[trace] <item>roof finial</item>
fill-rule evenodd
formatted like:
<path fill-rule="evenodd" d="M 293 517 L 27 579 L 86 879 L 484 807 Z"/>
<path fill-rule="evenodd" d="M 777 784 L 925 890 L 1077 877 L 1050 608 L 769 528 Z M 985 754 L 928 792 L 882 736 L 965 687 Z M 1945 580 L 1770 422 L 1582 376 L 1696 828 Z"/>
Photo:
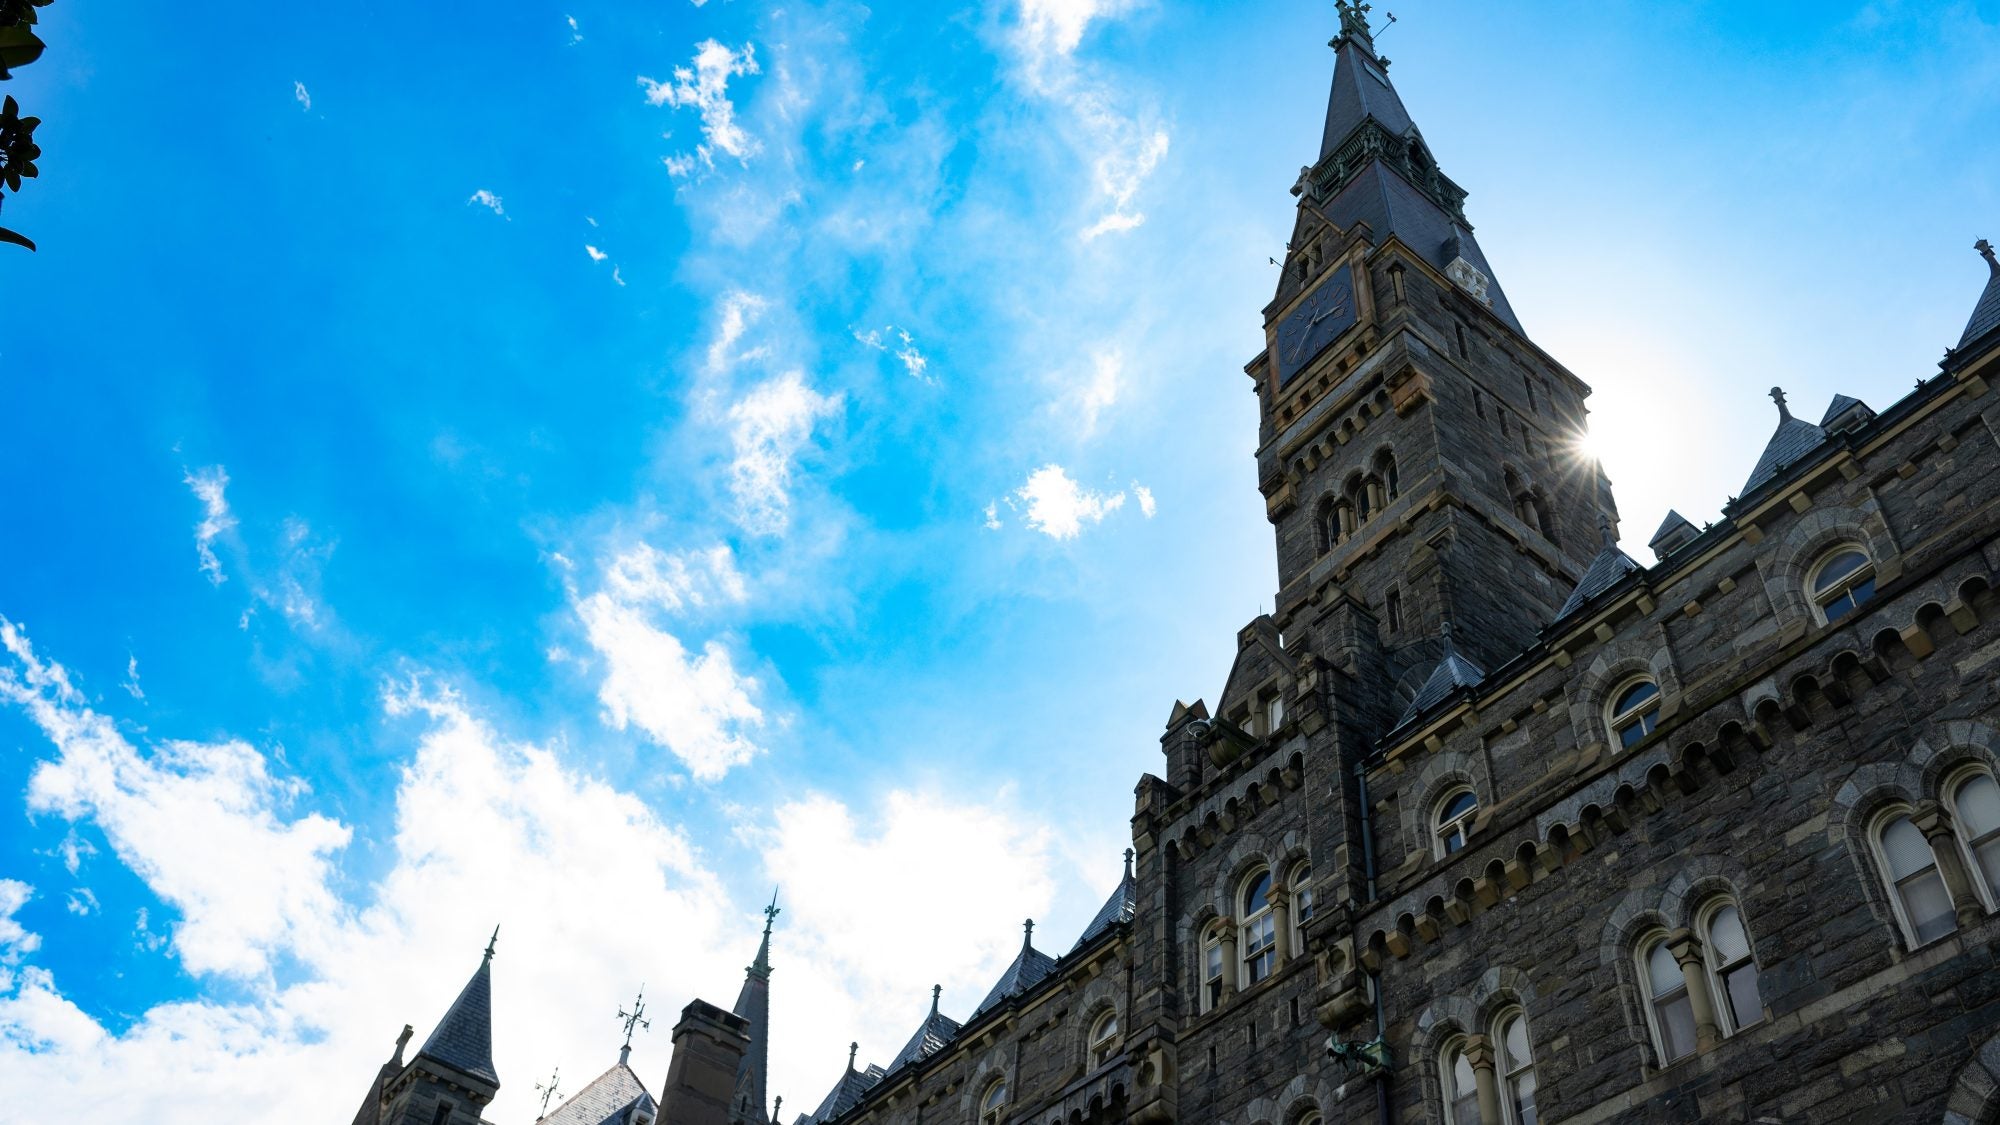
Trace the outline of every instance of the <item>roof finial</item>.
<path fill-rule="evenodd" d="M 550 1101 L 559 1096 L 559 1067 L 555 1068 L 546 1084 L 537 1083 L 535 1089 L 541 1093 L 541 1111 L 536 1120 L 539 1122 L 547 1116 Z"/>
<path fill-rule="evenodd" d="M 851 1042 L 847 1068 L 850 1073 L 854 1070 L 856 1059 L 858 1052 L 858 1042 Z"/>
<path fill-rule="evenodd" d="M 931 1013 L 934 1016 L 938 1014 L 940 1005 L 942 988 L 941 984 L 934 984 L 933 989 L 933 1001 Z"/>
<path fill-rule="evenodd" d="M 628 1013 L 622 1006 L 618 1009 L 617 1018 L 622 1019 L 625 1032 L 625 1039 L 621 1050 L 620 1061 L 621 1065 L 627 1061 L 631 1047 L 631 1041 L 635 1028 L 650 1029 L 650 1021 L 644 1018 L 645 1007 L 643 1003 L 643 983 L 641 984 L 633 1009 Z"/>
<path fill-rule="evenodd" d="M 1975 244 L 1975 248 L 1987 262 L 1991 270 L 1996 276 L 2000 276 L 2000 257 L 1996 257 L 1994 246 L 1987 240 L 1981 237 Z"/>
<path fill-rule="evenodd" d="M 1358 35 L 1365 38 L 1371 35 L 1367 14 L 1373 7 L 1364 0 L 1357 2 L 1350 0 L 1337 0 L 1336 7 L 1340 17 L 1342 35 Z"/>
<path fill-rule="evenodd" d="M 484 962 L 489 964 L 495 954 L 495 948 L 500 927 L 497 923 L 488 944 L 484 952 Z"/>
<path fill-rule="evenodd" d="M 1032 946 L 1032 937 L 1035 924 L 1033 919 L 1030 918 L 1024 921 L 1024 949 Z"/>
<path fill-rule="evenodd" d="M 771 1119 L 774 1123 L 780 1121 L 782 1108 L 782 1094 L 775 1098 Z"/>
<path fill-rule="evenodd" d="M 401 1066 L 406 1046 L 413 1036 L 413 1026 L 406 1024 L 397 1039 L 393 1063 Z"/>
<path fill-rule="evenodd" d="M 1786 396 L 1781 387 L 1774 387 L 1770 389 L 1769 394 L 1776 404 L 1781 417 L 1781 421 L 1789 421 L 1792 417 L 1788 409 Z"/>
<path fill-rule="evenodd" d="M 1129 846 L 1124 852 L 1124 879 L 1129 882 L 1133 877 L 1133 866 L 1135 855 L 1135 850 Z"/>
<path fill-rule="evenodd" d="M 766 920 L 764 931 L 765 936 L 769 937 L 776 917 L 783 912 L 777 905 L 779 889 L 774 887 L 771 904 L 764 909 Z"/>

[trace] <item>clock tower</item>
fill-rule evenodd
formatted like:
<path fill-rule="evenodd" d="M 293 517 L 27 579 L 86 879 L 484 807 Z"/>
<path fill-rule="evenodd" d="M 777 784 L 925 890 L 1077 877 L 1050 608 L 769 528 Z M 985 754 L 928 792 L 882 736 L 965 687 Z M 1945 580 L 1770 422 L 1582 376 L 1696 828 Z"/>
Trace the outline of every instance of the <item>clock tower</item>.
<path fill-rule="evenodd" d="M 1447 624 L 1457 656 L 1486 669 L 1531 645 L 1539 626 L 1554 619 L 1616 524 L 1616 512 L 1598 467 L 1581 453 L 1589 388 L 1530 339 L 1475 237 L 1463 205 L 1467 192 L 1444 174 L 1389 78 L 1389 62 L 1374 47 L 1365 4 L 1342 2 L 1334 75 L 1320 152 L 1293 185 L 1297 216 L 1276 294 L 1264 311 L 1266 348 L 1245 367 L 1260 399 L 1259 478 L 1278 547 L 1280 627 L 1295 636 L 1309 622 L 1320 654 L 1378 684 L 1395 685 L 1377 703 L 1391 718 L 1442 658 Z"/>

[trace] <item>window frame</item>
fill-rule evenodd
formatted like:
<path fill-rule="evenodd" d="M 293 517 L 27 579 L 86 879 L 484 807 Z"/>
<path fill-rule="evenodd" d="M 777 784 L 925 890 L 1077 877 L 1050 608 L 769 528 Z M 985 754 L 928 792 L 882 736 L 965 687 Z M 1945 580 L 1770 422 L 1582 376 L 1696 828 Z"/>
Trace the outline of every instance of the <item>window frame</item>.
<path fill-rule="evenodd" d="M 985 1086 L 978 1103 L 979 1125 L 998 1125 L 1004 1118 L 1009 1102 L 1009 1091 L 1006 1077 L 1002 1075 L 994 1078 Z"/>
<path fill-rule="evenodd" d="M 1961 794 L 1966 787 L 1982 779 L 2000 788 L 2000 778 L 1982 764 L 1973 764 L 1961 768 L 1948 775 L 1941 789 L 1946 796 L 1945 807 L 1949 812 L 1968 877 L 1984 907 L 1989 913 L 2000 911 L 2000 876 L 1990 879 L 1979 857 L 1980 848 L 1986 845 L 2000 850 L 2000 822 L 1975 838 L 1959 808 Z"/>
<path fill-rule="evenodd" d="M 1299 956 L 1305 947 L 1305 927 L 1313 915 L 1316 903 L 1313 892 L 1311 860 L 1307 858 L 1298 860 L 1289 867 L 1285 886 L 1291 897 L 1290 920 L 1292 935 L 1291 949 L 1294 957 Z"/>
<path fill-rule="evenodd" d="M 1755 944 L 1741 903 L 1731 896 L 1719 895 L 1704 903 L 1696 915 L 1694 931 L 1700 939 L 1705 979 L 1716 1014 L 1719 1033 L 1726 1038 L 1765 1022 L 1761 988 L 1762 968 L 1756 957 Z M 1754 973 L 1758 1006 L 1755 1018 L 1746 1023 L 1741 1021 L 1726 982 L 1729 974 L 1746 966 Z M 1724 963 L 1713 935 L 1714 925 L 1723 911 L 1732 908 L 1736 911 L 1737 923 L 1746 951 L 1741 957 Z"/>
<path fill-rule="evenodd" d="M 1635 945 L 1633 961 L 1642 1000 L 1642 1005 L 1659 1069 L 1666 1069 L 1699 1053 L 1692 1003 L 1685 976 L 1671 950 L 1667 949 L 1669 934 L 1665 929 L 1654 929 L 1643 935 Z M 1660 1015 L 1661 1008 L 1676 1001 L 1688 1006 L 1688 1042 L 1686 1051 L 1678 1054 L 1671 1053 L 1666 1022 Z M 1655 992 L 1650 963 L 1655 950 L 1662 950 L 1674 964 L 1678 977 L 1676 985 L 1663 994 Z"/>
<path fill-rule="evenodd" d="M 1430 818 L 1433 859 L 1444 859 L 1468 847 L 1470 843 L 1470 822 L 1480 811 L 1479 795 L 1470 784 L 1462 783 L 1451 787 L 1433 803 Z M 1446 820 L 1446 811 L 1461 796 L 1472 797 L 1472 806 Z M 1449 840 L 1454 834 L 1458 839 L 1458 847 L 1450 847 Z"/>
<path fill-rule="evenodd" d="M 1949 886 L 1944 882 L 1942 868 L 1935 848 L 1914 824 L 1914 808 L 1900 803 L 1881 809 L 1868 823 L 1867 840 L 1893 914 L 1907 948 L 1914 951 L 1955 934 L 1958 928 L 1955 914 L 1946 911 L 1951 927 L 1926 939 L 1920 935 L 1910 914 L 1902 889 L 1904 885 L 1922 878 L 1926 871 L 1936 879 L 1949 907 Z M 1909 821 L 1913 831 L 1917 831 L 1930 855 L 1929 865 L 1898 878 L 1889 860 L 1885 839 L 1886 831 L 1898 820 Z"/>
<path fill-rule="evenodd" d="M 1825 626 L 1847 619 L 1875 598 L 1876 561 L 1864 545 L 1845 541 L 1822 552 L 1808 572 L 1805 584 L 1806 595 L 1818 624 Z M 1859 555 L 1863 562 L 1860 566 L 1838 578 L 1825 591 L 1820 588 L 1823 574 L 1830 565 L 1849 554 Z M 1829 615 L 1827 605 L 1846 597 L 1850 605 L 1838 615 Z M 1852 591 L 1865 581 L 1870 586 L 1866 597 L 1855 598 Z"/>
<path fill-rule="evenodd" d="M 1122 1034 L 1117 1009 L 1113 1007 L 1101 1012 L 1091 1023 L 1086 1040 L 1088 1070 L 1095 1070 L 1109 1063 L 1115 1056 L 1122 1043 Z"/>
<path fill-rule="evenodd" d="M 1226 976 L 1223 947 L 1224 919 L 1217 918 L 1209 922 L 1202 931 L 1197 969 L 1199 978 L 1198 989 L 1199 1011 L 1204 1014 L 1214 1010 L 1220 1006 L 1223 983 Z"/>
<path fill-rule="evenodd" d="M 1277 970 L 1275 913 L 1270 898 L 1270 884 L 1275 882 L 1275 874 L 1270 867 L 1260 866 L 1251 869 L 1238 883 L 1237 896 L 1239 941 L 1238 959 L 1240 973 L 1239 990 L 1247 990 L 1274 976 Z M 1262 909 L 1250 910 L 1250 895 L 1260 878 L 1267 881 Z M 1255 968 L 1260 961 L 1268 963 L 1260 975 Z M 1253 934 L 1263 942 L 1253 941 Z"/>
<path fill-rule="evenodd" d="M 1495 1055 L 1495 1077 L 1504 1125 L 1523 1125 L 1516 1090 L 1523 1075 L 1534 1081 L 1538 1076 L 1533 1050 L 1532 1029 L 1524 1008 L 1516 1003 L 1501 1010 L 1491 1021 L 1490 1041 Z M 1507 1046 L 1506 1030 L 1514 1020 L 1521 1024 L 1527 1048 L 1526 1060 L 1514 1060 Z M 1538 1081 L 1530 1097 L 1539 1092 Z M 1538 1108 L 1534 1120 L 1540 1122 Z"/>
<path fill-rule="evenodd" d="M 1657 729 L 1665 695 L 1657 680 L 1649 674 L 1639 674 L 1620 681 L 1615 689 L 1608 693 L 1605 708 L 1605 722 L 1615 753 L 1633 750 L 1653 736 Z M 1621 710 L 1620 706 L 1631 693 L 1641 686 L 1651 686 L 1653 694 Z M 1642 726 L 1638 736 L 1630 741 L 1625 739 L 1625 730 Z"/>
<path fill-rule="evenodd" d="M 1460 1106 L 1469 1103 L 1474 1119 L 1478 1118 L 1477 1072 L 1466 1057 L 1469 1037 L 1462 1033 L 1448 1037 L 1437 1052 L 1436 1062 L 1439 1077 L 1443 1125 L 1472 1125 L 1461 1119 Z M 1472 1077 L 1470 1090 L 1460 1092 L 1457 1071 L 1458 1060 L 1464 1060 L 1466 1073 Z M 1477 1125 L 1499 1125 L 1480 1121 Z"/>

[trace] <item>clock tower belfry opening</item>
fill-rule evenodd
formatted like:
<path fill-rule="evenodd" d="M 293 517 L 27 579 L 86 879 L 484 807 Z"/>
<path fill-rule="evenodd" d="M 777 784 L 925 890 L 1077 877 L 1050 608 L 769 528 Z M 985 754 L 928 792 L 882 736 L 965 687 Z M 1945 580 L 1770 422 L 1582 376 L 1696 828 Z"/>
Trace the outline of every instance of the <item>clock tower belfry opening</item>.
<path fill-rule="evenodd" d="M 1376 51 L 1365 5 L 1342 1 L 1333 80 L 1320 152 L 1292 186 L 1298 213 L 1276 294 L 1264 311 L 1266 347 L 1246 368 L 1260 398 L 1259 480 L 1277 536 L 1280 607 L 1316 616 L 1339 604 L 1357 616 L 1341 635 L 1373 634 L 1392 680 L 1425 671 L 1437 659 L 1443 625 L 1453 624 L 1457 651 L 1488 668 L 1524 648 L 1556 612 L 1601 549 L 1600 525 L 1617 520 L 1607 481 L 1581 450 L 1589 388 L 1528 338 L 1463 211 L 1467 193 L 1444 174 L 1388 76 L 1389 61 Z"/>

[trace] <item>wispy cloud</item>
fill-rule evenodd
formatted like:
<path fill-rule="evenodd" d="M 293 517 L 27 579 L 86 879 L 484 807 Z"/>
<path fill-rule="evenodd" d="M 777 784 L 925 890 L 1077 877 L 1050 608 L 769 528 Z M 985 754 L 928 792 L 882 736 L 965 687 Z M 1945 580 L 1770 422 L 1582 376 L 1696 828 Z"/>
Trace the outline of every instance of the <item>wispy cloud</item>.
<path fill-rule="evenodd" d="M 756 386 L 728 411 L 734 455 L 730 468 L 730 490 L 734 499 L 736 520 L 743 529 L 755 535 L 779 535 L 789 526 L 792 478 L 796 460 L 810 440 L 817 420 L 838 413 L 844 400 L 840 394 L 822 395 L 807 385 L 801 372 L 793 370 Z"/>
<path fill-rule="evenodd" d="M 737 51 L 711 38 L 698 44 L 692 66 L 676 67 L 668 83 L 642 76 L 637 79 L 650 105 L 697 109 L 704 143 L 696 147 L 692 155 L 683 153 L 664 158 L 672 175 L 685 176 L 693 173 L 697 159 L 703 167 L 712 169 L 717 151 L 744 164 L 761 150 L 761 143 L 738 124 L 734 104 L 727 95 L 730 78 L 760 74 L 751 43 Z"/>
<path fill-rule="evenodd" d="M 495 214 L 504 217 L 505 213 L 502 199 L 489 189 L 481 189 L 474 192 L 468 199 L 468 205 L 477 205 L 487 208 Z"/>
<path fill-rule="evenodd" d="M 935 379 L 929 374 L 929 360 L 921 351 L 908 331 L 891 325 L 882 330 L 853 331 L 857 341 L 877 351 L 891 354 L 901 363 L 910 376 L 926 383 L 936 383 Z"/>
<path fill-rule="evenodd" d="M 571 33 L 570 45 L 580 44 L 584 39 L 577 20 L 573 15 L 566 15 L 565 20 Z"/>
<path fill-rule="evenodd" d="M 145 696 L 141 686 L 139 672 L 136 655 L 128 653 L 128 660 L 127 675 L 121 686 L 136 700 L 144 701 Z"/>
<path fill-rule="evenodd" d="M 1137 500 L 1142 514 L 1147 520 L 1153 518 L 1156 513 L 1156 502 L 1151 489 L 1134 481 L 1130 488 Z"/>
<path fill-rule="evenodd" d="M 1084 488 L 1071 478 L 1063 467 L 1050 463 L 1033 471 L 1022 486 L 1009 496 L 1009 504 L 1021 510 L 1029 527 L 1057 540 L 1075 539 L 1085 527 L 1099 523 L 1108 515 L 1122 507 L 1126 498 L 1124 492 L 1100 493 Z"/>
<path fill-rule="evenodd" d="M 203 519 L 196 525 L 195 534 L 199 570 L 215 585 L 219 586 L 227 580 L 214 547 L 216 539 L 238 526 L 224 494 L 230 479 L 222 466 L 217 466 L 184 473 L 184 481 L 203 505 Z"/>
<path fill-rule="evenodd" d="M 1101 348 L 1093 352 L 1089 375 L 1075 385 L 1061 406 L 1062 412 L 1075 419 L 1079 436 L 1087 439 L 1096 435 L 1103 414 L 1118 401 L 1123 387 L 1124 359 L 1122 352 L 1112 348 Z"/>
<path fill-rule="evenodd" d="M 593 245 L 586 244 L 584 248 L 591 260 L 598 262 L 606 261 L 608 255 Z"/>
<path fill-rule="evenodd" d="M 303 81 L 294 81 L 294 98 L 303 111 L 310 111 L 312 104 L 312 100 L 309 92 Z"/>
<path fill-rule="evenodd" d="M 6 966 L 17 962 L 21 956 L 35 951 L 40 945 L 40 936 L 28 931 L 14 916 L 33 897 L 34 889 L 30 884 L 15 879 L 0 879 L 0 982 L 6 979 Z"/>

